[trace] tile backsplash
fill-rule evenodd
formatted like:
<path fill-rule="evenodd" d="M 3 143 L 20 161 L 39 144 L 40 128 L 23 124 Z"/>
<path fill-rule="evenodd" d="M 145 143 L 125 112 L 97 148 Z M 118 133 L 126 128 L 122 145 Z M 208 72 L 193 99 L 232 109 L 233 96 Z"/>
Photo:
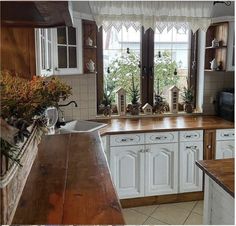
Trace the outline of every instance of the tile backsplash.
<path fill-rule="evenodd" d="M 222 89 L 229 88 L 234 88 L 234 72 L 205 72 L 204 83 L 204 92 L 203 109 L 203 113 L 206 115 L 214 115 L 215 113 L 215 106 L 212 102 L 213 99 L 216 100 L 216 96 L 219 91 L 222 91 Z"/>
<path fill-rule="evenodd" d="M 79 107 L 76 107 L 72 104 L 68 106 L 59 108 L 63 111 L 63 113 L 66 121 L 74 119 L 83 120 L 93 119 L 96 118 L 96 111 L 97 113 L 96 106 L 96 75 L 94 74 L 82 74 L 78 75 L 64 75 L 56 76 L 60 79 L 72 87 L 72 95 L 66 100 L 59 103 L 61 104 L 65 104 L 73 100 L 77 102 L 78 106 Z"/>

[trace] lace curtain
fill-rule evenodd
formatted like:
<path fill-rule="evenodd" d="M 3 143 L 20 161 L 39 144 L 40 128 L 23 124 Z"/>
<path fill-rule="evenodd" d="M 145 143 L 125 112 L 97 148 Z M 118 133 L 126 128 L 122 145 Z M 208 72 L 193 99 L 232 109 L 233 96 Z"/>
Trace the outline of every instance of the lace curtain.
<path fill-rule="evenodd" d="M 143 25 L 145 29 L 152 28 L 153 30 L 157 29 L 161 33 L 166 27 L 168 31 L 174 27 L 178 30 L 184 32 L 188 29 L 192 29 L 193 33 L 194 32 L 199 29 L 206 31 L 211 23 L 211 18 L 210 18 L 213 5 L 213 2 L 207 1 L 160 1 L 94 1 L 90 1 L 89 3 L 93 15 L 98 27 L 103 26 L 104 30 L 107 30 L 113 27 L 119 31 L 124 26 L 127 28 L 132 27 L 138 31 Z"/>

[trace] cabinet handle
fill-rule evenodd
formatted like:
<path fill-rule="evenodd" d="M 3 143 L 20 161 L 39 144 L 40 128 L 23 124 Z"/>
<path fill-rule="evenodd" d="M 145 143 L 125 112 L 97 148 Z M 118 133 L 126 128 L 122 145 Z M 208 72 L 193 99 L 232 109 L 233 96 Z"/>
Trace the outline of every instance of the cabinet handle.
<path fill-rule="evenodd" d="M 142 149 L 138 151 L 141 153 L 144 153 L 146 151 Z"/>
<path fill-rule="evenodd" d="M 145 149 L 145 152 L 149 152 L 149 149 Z"/>

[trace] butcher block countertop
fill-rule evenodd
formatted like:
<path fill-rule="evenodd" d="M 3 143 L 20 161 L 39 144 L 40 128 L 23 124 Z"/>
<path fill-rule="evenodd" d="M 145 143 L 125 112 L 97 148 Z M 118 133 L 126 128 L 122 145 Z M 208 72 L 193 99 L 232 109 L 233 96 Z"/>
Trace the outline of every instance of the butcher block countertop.
<path fill-rule="evenodd" d="M 196 161 L 197 166 L 200 168 L 211 178 L 228 193 L 233 197 L 235 192 L 234 189 L 234 159 L 232 158 L 233 159 L 229 159 L 209 160 L 202 160 Z"/>
<path fill-rule="evenodd" d="M 95 133 L 80 133 L 45 136 L 39 146 L 39 151 L 28 178 L 20 200 L 12 223 L 15 224 L 79 224 L 124 224 L 120 203 L 111 179 L 109 168 L 102 147 L 99 134 Z"/>
<path fill-rule="evenodd" d="M 219 129 L 234 128 L 234 123 L 215 116 L 178 116 L 174 117 L 161 117 L 139 118 L 115 119 L 103 120 L 109 125 L 100 130 L 101 135 L 115 134 L 124 133 L 136 132 L 137 133 L 143 132 L 164 131 L 183 130 L 206 129 Z"/>

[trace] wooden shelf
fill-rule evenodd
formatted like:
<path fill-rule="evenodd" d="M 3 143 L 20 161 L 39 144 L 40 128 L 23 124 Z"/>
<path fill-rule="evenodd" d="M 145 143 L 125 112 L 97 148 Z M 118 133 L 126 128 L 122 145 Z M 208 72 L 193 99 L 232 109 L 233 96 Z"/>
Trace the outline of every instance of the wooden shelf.
<path fill-rule="evenodd" d="M 216 49 L 227 48 L 227 46 L 225 45 L 223 46 L 215 47 L 209 46 L 211 47 L 207 47 L 204 49 Z"/>

